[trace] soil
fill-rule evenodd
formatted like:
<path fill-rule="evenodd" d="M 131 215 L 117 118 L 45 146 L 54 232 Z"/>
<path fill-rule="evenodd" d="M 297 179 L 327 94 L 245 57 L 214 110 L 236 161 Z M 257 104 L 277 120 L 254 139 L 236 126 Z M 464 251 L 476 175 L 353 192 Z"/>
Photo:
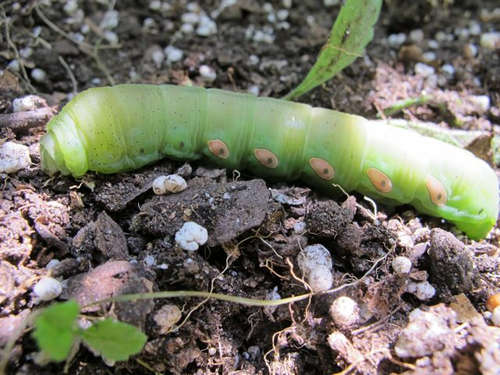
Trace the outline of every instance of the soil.
<path fill-rule="evenodd" d="M 28 147 L 32 164 L 14 173 L 2 174 L 0 209 L 0 345 L 4 346 L 32 310 L 51 304 L 36 300 L 32 290 L 41 277 L 49 275 L 65 282 L 59 301 L 74 297 L 82 304 L 119 294 L 172 290 L 199 290 L 259 299 L 281 298 L 310 292 L 297 264 L 297 256 L 308 245 L 323 244 L 333 259 L 333 290 L 302 301 L 269 309 L 210 299 L 181 298 L 115 303 L 82 312 L 89 316 L 110 315 L 141 328 L 149 338 L 142 352 L 123 362 L 107 363 L 82 345 L 66 366 L 68 373 L 81 375 L 102 373 L 125 374 L 329 374 L 334 373 L 397 374 L 500 374 L 500 328 L 495 328 L 485 304 L 488 297 L 500 291 L 499 229 L 495 228 L 484 241 L 474 242 L 442 220 L 418 214 L 410 207 L 374 207 L 359 194 L 329 198 L 299 182 L 270 181 L 204 164 L 164 160 L 135 172 L 112 175 L 88 174 L 80 180 L 61 176 L 49 177 L 40 170 L 39 140 L 48 117 L 75 93 L 89 87 L 127 82 L 191 84 L 282 98 L 304 78 L 326 40 L 340 4 L 327 7 L 320 0 L 264 1 L 237 0 L 224 8 L 225 1 L 90 1 L 77 3 L 49 1 L 4 1 L 0 6 L 0 104 L 2 141 L 13 140 Z M 432 100 L 400 110 L 392 117 L 435 122 L 443 127 L 494 134 L 500 121 L 499 49 L 480 46 L 481 35 L 499 26 L 498 1 L 386 0 L 367 53 L 327 83 L 300 98 L 301 102 L 374 118 L 399 101 L 426 95 Z M 66 364 L 37 362 L 37 346 L 29 332 L 21 334 L 9 356 L 8 374 L 62 374 Z M 186 221 L 195 221 L 208 230 L 208 243 L 196 251 L 185 251 L 175 244 L 175 234 Z M 177 173 L 187 179 L 188 189 L 173 195 L 155 196 L 150 187 L 156 176 Z M 197 32 L 181 32 L 183 14 L 204 12 L 216 22 L 217 30 L 204 37 Z M 357 305 L 349 325 L 330 310 L 340 296 L 349 296 Z M 13 116 L 12 100 L 31 93 L 41 98 L 31 112 Z M 397 256 L 406 256 L 411 262 L 410 273 L 397 273 L 392 265 Z M 164 326 L 166 313 L 179 310 L 182 317 L 174 330 Z M 163 49 L 171 44 L 184 52 L 179 61 L 167 61 Z M 119 23 L 102 23 L 111 8 L 117 11 Z M 491 161 L 491 148 L 478 155 Z M 205 74 L 203 64 L 214 70 L 215 77 Z M 402 43 L 394 42 L 400 32 L 406 36 Z"/>

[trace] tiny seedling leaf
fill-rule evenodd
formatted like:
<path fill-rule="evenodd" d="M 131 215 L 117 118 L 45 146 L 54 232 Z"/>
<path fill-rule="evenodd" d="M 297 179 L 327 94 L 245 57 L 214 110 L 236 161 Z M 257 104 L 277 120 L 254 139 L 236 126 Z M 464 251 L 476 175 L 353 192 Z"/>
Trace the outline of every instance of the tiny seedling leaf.
<path fill-rule="evenodd" d="M 82 332 L 83 341 L 94 350 L 98 352 L 105 358 L 109 360 L 119 361 L 128 359 L 128 357 L 141 351 L 148 337 L 134 326 L 108 318 L 94 324 L 86 330 Z"/>
<path fill-rule="evenodd" d="M 67 301 L 69 302 L 55 304 L 43 310 L 36 318 L 34 324 L 35 328 L 33 335 L 37 342 L 40 349 L 51 359 L 57 361 L 62 361 L 68 356 L 75 339 L 78 334 L 79 330 L 76 325 L 76 319 L 79 313 L 80 308 L 76 301 Z"/>
<path fill-rule="evenodd" d="M 327 42 L 322 48 L 317 60 L 301 84 L 284 97 L 286 99 L 291 100 L 300 96 L 331 78 L 363 54 L 365 46 L 372 40 L 374 32 L 374 26 L 378 18 L 383 0 L 347 0 L 342 7 L 334 24 Z"/>

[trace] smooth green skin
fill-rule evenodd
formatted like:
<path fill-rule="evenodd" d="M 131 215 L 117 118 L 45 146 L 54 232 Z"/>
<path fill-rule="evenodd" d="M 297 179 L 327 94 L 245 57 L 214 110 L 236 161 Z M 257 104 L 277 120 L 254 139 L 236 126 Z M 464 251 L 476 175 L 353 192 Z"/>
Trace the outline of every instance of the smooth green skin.
<path fill-rule="evenodd" d="M 298 103 L 219 90 L 167 85 L 121 85 L 113 87 L 92 88 L 79 94 L 47 125 L 47 133 L 41 140 L 42 169 L 50 175 L 58 171 L 78 178 L 90 170 L 102 173 L 111 173 L 133 170 L 164 157 L 186 160 L 204 158 L 224 167 L 246 169 L 256 175 L 291 180 L 301 178 L 309 184 L 330 192 L 337 191 L 333 184 L 338 184 L 348 191 L 356 191 L 392 204 L 411 204 L 421 212 L 446 219 L 452 222 L 474 239 L 483 238 L 495 224 L 498 216 L 498 186 L 496 174 L 486 163 L 467 151 L 434 139 L 422 136 L 409 130 L 374 124 L 361 117 Z M 431 200 L 424 181 L 429 174 L 439 180 L 447 192 L 448 202 L 443 206 L 436 206 Z M 381 193 L 374 188 L 366 173 L 372 166 L 391 178 L 393 189 L 388 193 Z M 308 163 L 311 157 L 325 159 L 335 168 L 335 177 L 327 182 L 317 176 Z M 261 165 L 254 155 L 254 148 L 263 148 L 271 151 L 278 157 L 279 165 L 273 169 Z M 221 139 L 229 148 L 229 157 L 223 160 L 209 152 L 207 141 Z"/>

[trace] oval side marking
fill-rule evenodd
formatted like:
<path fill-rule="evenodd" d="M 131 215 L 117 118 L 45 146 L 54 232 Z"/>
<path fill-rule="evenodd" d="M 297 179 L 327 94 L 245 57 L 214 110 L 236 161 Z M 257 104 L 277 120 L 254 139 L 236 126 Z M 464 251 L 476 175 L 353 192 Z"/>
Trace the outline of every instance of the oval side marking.
<path fill-rule="evenodd" d="M 255 150 L 254 148 L 254 154 L 257 160 L 264 166 L 270 168 L 275 168 L 278 166 L 279 162 L 277 156 L 269 150 L 260 148 L 256 148 Z"/>
<path fill-rule="evenodd" d="M 311 167 L 317 175 L 321 178 L 325 180 L 330 180 L 334 177 L 335 173 L 335 171 L 333 167 L 325 160 L 320 158 L 316 158 L 314 157 L 308 160 Z"/>
<path fill-rule="evenodd" d="M 392 189 L 392 183 L 389 177 L 379 170 L 375 168 L 369 168 L 366 172 L 371 182 L 377 191 L 384 193 L 389 193 Z"/>
<path fill-rule="evenodd" d="M 216 156 L 222 159 L 224 159 L 228 158 L 230 153 L 228 148 L 224 142 L 218 139 L 214 139 L 216 140 L 210 140 L 207 142 L 209 151 Z"/>

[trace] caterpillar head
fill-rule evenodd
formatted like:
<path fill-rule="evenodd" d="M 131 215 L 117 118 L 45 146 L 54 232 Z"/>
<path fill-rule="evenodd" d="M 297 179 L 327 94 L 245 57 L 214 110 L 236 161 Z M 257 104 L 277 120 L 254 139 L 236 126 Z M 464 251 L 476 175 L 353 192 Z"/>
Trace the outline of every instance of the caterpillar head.
<path fill-rule="evenodd" d="M 52 175 L 59 171 L 64 175 L 72 175 L 75 177 L 81 177 L 88 169 L 87 155 L 78 130 L 67 109 L 65 107 L 59 114 L 52 119 L 47 126 L 47 133 L 40 139 L 41 168 L 47 174 Z"/>

